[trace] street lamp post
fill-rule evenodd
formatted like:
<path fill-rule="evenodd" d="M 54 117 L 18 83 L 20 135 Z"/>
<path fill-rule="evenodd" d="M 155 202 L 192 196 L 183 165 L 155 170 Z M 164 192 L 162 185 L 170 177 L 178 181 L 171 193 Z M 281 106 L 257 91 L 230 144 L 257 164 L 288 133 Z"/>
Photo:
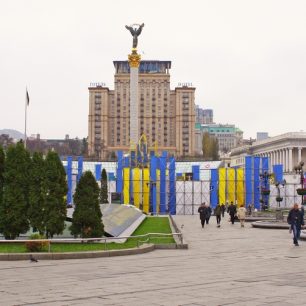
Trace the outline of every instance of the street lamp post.
<path fill-rule="evenodd" d="M 304 197 L 306 194 L 306 190 L 305 186 L 306 180 L 304 176 L 303 165 L 304 167 L 304 163 L 302 160 L 298 165 L 294 167 L 295 172 L 300 175 L 300 178 L 301 188 L 297 188 L 297 191 L 298 195 L 301 195 L 301 204 L 302 206 L 305 202 L 304 201 Z"/>
<path fill-rule="evenodd" d="M 269 202 L 270 189 L 269 188 L 269 181 L 272 176 L 272 174 L 271 174 L 266 171 L 264 171 L 261 175 L 260 173 L 260 177 L 261 185 L 260 183 L 261 197 L 262 195 L 261 201 L 262 205 L 262 209 L 265 210 L 268 208 Z"/>
<path fill-rule="evenodd" d="M 276 200 L 278 204 L 278 208 L 280 208 L 280 202 L 284 201 L 283 200 L 283 196 L 282 198 L 280 194 L 280 189 L 281 185 L 283 187 L 285 187 L 286 183 L 286 180 L 281 181 L 283 182 L 276 182 L 275 185 L 277 189 L 277 195 Z"/>

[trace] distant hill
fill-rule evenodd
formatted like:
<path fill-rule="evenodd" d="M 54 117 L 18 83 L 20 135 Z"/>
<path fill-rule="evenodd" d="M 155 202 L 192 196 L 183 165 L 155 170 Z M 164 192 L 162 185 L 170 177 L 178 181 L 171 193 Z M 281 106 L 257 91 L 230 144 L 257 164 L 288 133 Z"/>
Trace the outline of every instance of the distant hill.
<path fill-rule="evenodd" d="M 16 130 L 10 129 L 4 129 L 0 130 L 0 135 L 3 134 L 8 134 L 11 138 L 16 139 L 22 139 L 24 138 L 24 134 Z"/>

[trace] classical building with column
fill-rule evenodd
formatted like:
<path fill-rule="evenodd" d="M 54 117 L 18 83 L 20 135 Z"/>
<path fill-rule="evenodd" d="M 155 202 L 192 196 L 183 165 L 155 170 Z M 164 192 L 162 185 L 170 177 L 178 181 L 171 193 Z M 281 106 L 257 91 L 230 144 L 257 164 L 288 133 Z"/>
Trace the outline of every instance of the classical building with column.
<path fill-rule="evenodd" d="M 247 145 L 236 148 L 232 150 L 231 155 L 231 167 L 243 167 L 244 165 L 245 156 L 249 155 L 256 156 L 265 157 L 269 157 L 270 167 L 276 164 L 283 164 L 284 172 L 288 173 L 293 172 L 294 167 L 301 161 L 306 162 L 306 132 L 290 132 L 278 136 L 272 137 L 255 142 L 251 145 Z"/>

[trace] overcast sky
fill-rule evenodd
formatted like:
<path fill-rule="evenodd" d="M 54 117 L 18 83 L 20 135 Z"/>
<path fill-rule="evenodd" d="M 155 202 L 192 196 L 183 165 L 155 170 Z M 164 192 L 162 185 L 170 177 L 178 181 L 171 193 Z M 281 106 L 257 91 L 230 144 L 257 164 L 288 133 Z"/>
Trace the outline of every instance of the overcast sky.
<path fill-rule="evenodd" d="M 24 0 L 0 0 L 0 128 L 11 128 L 24 132 L 24 110 L 26 85 L 30 95 L 30 106 L 28 110 L 28 135 L 40 133 L 42 138 L 64 138 L 65 134 L 81 138 L 87 136 L 88 102 L 88 86 L 90 82 L 103 82 L 112 89 L 114 73 L 113 60 L 126 60 L 132 44 L 132 38 L 125 25 L 144 22 L 145 26 L 139 39 L 138 48 L 144 60 L 172 60 L 171 87 L 175 87 L 180 82 L 191 82 L 196 88 L 196 104 L 214 110 L 214 118 L 216 123 L 233 123 L 244 131 L 244 138 L 255 137 L 257 131 L 267 131 L 272 136 L 291 131 L 306 130 L 306 1 L 258 0 L 251 1 L 213 0 L 208 1 L 200 0 L 176 1 L 156 0 L 129 1 L 117 0 L 106 1 Z"/>

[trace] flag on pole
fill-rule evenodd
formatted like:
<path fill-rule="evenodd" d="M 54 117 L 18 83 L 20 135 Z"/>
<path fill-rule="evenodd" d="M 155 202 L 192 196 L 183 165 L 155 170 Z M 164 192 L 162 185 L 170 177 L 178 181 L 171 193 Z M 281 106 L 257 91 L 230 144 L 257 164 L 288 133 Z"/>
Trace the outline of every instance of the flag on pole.
<path fill-rule="evenodd" d="M 27 89 L 26 90 L 26 101 L 27 107 L 29 104 L 29 100 L 30 102 L 29 95 Z"/>

